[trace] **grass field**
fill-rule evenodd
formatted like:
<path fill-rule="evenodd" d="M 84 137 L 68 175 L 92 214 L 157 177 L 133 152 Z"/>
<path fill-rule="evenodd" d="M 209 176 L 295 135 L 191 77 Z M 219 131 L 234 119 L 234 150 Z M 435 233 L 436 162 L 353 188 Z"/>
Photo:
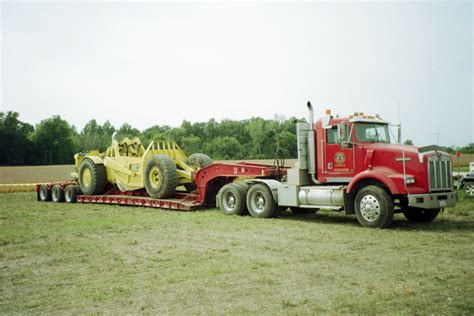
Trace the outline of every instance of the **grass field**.
<path fill-rule="evenodd" d="M 260 220 L 249 217 L 226 216 L 215 210 L 181 212 L 133 207 L 95 205 L 41 203 L 30 193 L 0 194 L 0 314 L 100 313 L 107 311 L 113 314 L 139 313 L 202 314 L 214 313 L 303 314 L 326 313 L 404 314 L 474 314 L 474 201 L 462 201 L 456 208 L 447 210 L 432 224 L 410 224 L 401 215 L 396 216 L 393 228 L 382 230 L 361 228 L 354 217 L 327 211 L 295 217 L 288 213 L 277 219 Z"/>

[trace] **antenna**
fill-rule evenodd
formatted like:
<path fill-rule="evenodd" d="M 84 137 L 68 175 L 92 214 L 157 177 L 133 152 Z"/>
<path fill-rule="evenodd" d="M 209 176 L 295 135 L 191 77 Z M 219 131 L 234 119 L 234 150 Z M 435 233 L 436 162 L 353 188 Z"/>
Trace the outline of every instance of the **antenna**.
<path fill-rule="evenodd" d="M 401 118 L 400 109 L 399 100 L 397 100 L 398 114 L 399 118 L 398 131 L 398 142 L 400 145 L 402 141 L 401 128 Z"/>
<path fill-rule="evenodd" d="M 426 135 L 436 135 L 437 142 L 436 140 L 436 143 L 438 147 L 439 145 L 439 140 L 440 136 L 439 132 L 432 132 L 434 133 L 429 133 Z"/>

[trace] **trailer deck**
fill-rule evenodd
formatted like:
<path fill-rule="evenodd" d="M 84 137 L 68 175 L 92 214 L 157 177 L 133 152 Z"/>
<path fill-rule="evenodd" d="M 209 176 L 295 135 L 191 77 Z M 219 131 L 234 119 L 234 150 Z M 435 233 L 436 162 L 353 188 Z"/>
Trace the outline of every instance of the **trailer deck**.
<path fill-rule="evenodd" d="M 201 169 L 195 174 L 195 181 L 197 188 L 194 192 L 186 192 L 176 191 L 172 198 L 162 199 L 151 198 L 148 194 L 145 189 L 123 192 L 116 188 L 111 186 L 109 190 L 103 194 L 99 195 L 77 195 L 76 202 L 81 203 L 91 203 L 120 205 L 139 206 L 187 211 L 194 210 L 207 206 L 211 206 L 215 205 L 215 197 L 220 188 L 226 184 L 232 182 L 237 178 L 280 178 L 287 173 L 288 166 L 283 167 L 266 164 L 240 162 L 235 164 L 223 163 L 215 163 Z M 58 185 L 64 191 L 68 185 L 78 185 L 77 181 L 73 180 L 65 182 L 58 182 L 36 185 L 37 200 L 42 201 L 39 193 L 42 186 L 46 186 L 48 190 L 52 190 L 53 186 Z"/>

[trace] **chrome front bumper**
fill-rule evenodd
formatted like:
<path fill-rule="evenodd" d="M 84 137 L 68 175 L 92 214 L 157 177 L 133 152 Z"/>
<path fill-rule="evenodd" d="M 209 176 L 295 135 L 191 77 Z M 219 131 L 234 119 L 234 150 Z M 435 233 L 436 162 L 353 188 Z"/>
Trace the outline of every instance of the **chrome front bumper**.
<path fill-rule="evenodd" d="M 428 209 L 434 209 L 439 208 L 452 207 L 456 205 L 456 192 L 446 192 L 442 193 L 420 194 L 408 194 L 408 206 L 419 208 Z"/>

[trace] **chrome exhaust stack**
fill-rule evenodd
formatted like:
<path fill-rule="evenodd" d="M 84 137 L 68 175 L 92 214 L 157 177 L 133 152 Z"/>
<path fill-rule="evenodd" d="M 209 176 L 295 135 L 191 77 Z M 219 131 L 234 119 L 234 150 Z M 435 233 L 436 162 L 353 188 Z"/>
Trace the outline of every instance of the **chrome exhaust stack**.
<path fill-rule="evenodd" d="M 308 148 L 307 152 L 308 154 L 308 173 L 310 174 L 312 182 L 315 184 L 321 183 L 316 179 L 316 153 L 315 144 L 314 121 L 314 111 L 312 105 L 308 100 L 307 105 L 309 112 L 309 128 L 307 140 Z"/>

